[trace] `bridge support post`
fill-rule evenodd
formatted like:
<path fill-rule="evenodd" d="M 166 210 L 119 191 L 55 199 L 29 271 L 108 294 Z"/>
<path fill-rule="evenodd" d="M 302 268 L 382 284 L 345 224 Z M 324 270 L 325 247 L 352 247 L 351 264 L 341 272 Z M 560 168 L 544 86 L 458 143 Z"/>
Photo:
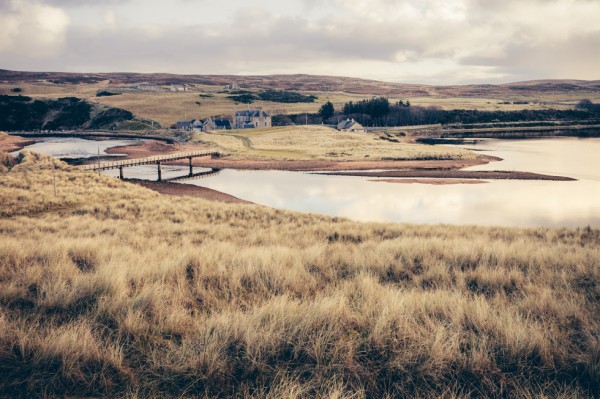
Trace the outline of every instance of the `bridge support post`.
<path fill-rule="evenodd" d="M 193 169 L 192 158 L 190 155 L 189 160 L 189 176 L 192 176 L 193 174 Z"/>
<path fill-rule="evenodd" d="M 156 181 L 162 181 L 161 164 L 161 162 L 159 161 L 157 162 L 158 172 L 158 180 Z"/>
<path fill-rule="evenodd" d="M 119 166 L 119 177 L 122 181 L 124 177 L 123 172 L 123 166 Z"/>

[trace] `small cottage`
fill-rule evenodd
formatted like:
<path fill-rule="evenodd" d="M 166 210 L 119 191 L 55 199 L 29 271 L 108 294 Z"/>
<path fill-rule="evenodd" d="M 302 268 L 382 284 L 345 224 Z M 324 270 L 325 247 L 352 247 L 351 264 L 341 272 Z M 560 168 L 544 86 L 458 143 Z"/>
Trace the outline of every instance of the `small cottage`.
<path fill-rule="evenodd" d="M 176 123 L 176 129 L 182 131 L 192 131 L 193 129 L 194 124 L 193 122 L 195 121 L 179 121 L 177 122 Z"/>
<path fill-rule="evenodd" d="M 345 132 L 366 132 L 366 129 L 360 124 L 353 119 L 347 119 L 347 120 L 340 122 L 337 126 L 337 130 Z"/>

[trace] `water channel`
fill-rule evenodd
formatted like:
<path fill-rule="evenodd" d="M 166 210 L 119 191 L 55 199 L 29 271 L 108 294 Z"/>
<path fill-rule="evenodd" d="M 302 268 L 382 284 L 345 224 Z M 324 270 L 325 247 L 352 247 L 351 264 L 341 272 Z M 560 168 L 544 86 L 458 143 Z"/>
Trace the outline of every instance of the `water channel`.
<path fill-rule="evenodd" d="M 502 161 L 470 168 L 474 170 L 506 170 L 525 171 L 572 177 L 579 180 L 570 182 L 538 181 L 492 180 L 485 184 L 430 185 L 426 184 L 403 184 L 380 182 L 373 178 L 318 175 L 300 172 L 223 170 L 218 176 L 184 182 L 214 189 L 247 200 L 276 208 L 346 217 L 356 220 L 437 224 L 464 224 L 533 227 L 539 226 L 562 227 L 600 227 L 600 138 L 554 138 L 529 140 L 482 140 L 466 147 L 502 158 Z M 47 139 L 26 148 L 64 158 L 71 157 L 79 158 L 96 156 L 99 145 L 102 150 L 110 147 L 131 144 L 135 140 L 112 140 L 96 141 L 63 138 L 59 139 Z M 156 180 L 156 168 L 152 166 L 125 168 L 125 177 Z M 163 166 L 163 179 L 187 174 L 187 167 Z M 117 171 L 107 171 L 116 177 Z"/>

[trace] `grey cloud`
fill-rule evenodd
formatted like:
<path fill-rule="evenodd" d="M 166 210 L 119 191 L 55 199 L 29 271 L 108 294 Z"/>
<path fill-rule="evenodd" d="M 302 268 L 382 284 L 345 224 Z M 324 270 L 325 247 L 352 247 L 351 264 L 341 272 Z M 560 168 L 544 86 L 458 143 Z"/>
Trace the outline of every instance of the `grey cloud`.
<path fill-rule="evenodd" d="M 544 7 L 565 1 L 519 0 L 492 1 L 488 0 L 459 0 L 465 5 L 466 17 L 443 21 L 423 13 L 417 18 L 381 16 L 380 20 L 371 20 L 359 13 L 351 14 L 351 7 L 343 8 L 344 3 L 357 0 L 324 0 L 329 4 L 336 3 L 344 13 L 332 13 L 328 17 L 317 20 L 302 16 L 277 16 L 260 9 L 259 5 L 238 10 L 227 23 L 216 24 L 204 19 L 195 26 L 180 27 L 176 25 L 157 27 L 157 32 L 149 33 L 147 27 L 127 26 L 112 30 L 72 25 L 68 31 L 63 55 L 35 61 L 26 54 L 13 51 L 2 55 L 15 68 L 23 69 L 21 65 L 35 65 L 36 69 L 103 71 L 145 71 L 195 73 L 236 73 L 257 69 L 269 73 L 275 70 L 301 72 L 315 64 L 327 66 L 323 73 L 335 74 L 337 63 L 352 63 L 381 62 L 399 70 L 406 66 L 426 62 L 430 64 L 454 64 L 456 69 L 486 69 L 509 80 L 551 77 L 591 77 L 600 61 L 600 32 L 576 30 L 560 42 L 537 36 L 535 16 L 519 16 L 522 21 L 532 17 L 535 24 L 522 24 L 511 12 L 518 6 Z M 424 80 L 427 84 L 427 76 L 452 82 L 453 72 L 440 67 L 440 71 L 423 71 Z M 96 1 L 49 0 L 45 3 L 72 8 L 77 4 L 100 4 Z M 373 7 L 399 4 L 403 1 L 373 0 Z M 299 0 L 308 8 L 316 7 L 314 0 Z M 575 0 L 574 4 L 595 4 L 590 0 Z M 436 2 L 425 0 L 427 6 L 435 6 Z M 102 4 L 118 3 L 112 0 L 103 0 Z M 7 4 L 7 0 L 0 0 L 0 6 Z M 180 0 L 202 2 L 208 0 Z M 402 61 L 396 59 L 400 53 Z"/>
<path fill-rule="evenodd" d="M 39 3 L 55 6 L 62 7 L 72 7 L 93 6 L 118 5 L 131 2 L 133 0 L 44 0 Z"/>

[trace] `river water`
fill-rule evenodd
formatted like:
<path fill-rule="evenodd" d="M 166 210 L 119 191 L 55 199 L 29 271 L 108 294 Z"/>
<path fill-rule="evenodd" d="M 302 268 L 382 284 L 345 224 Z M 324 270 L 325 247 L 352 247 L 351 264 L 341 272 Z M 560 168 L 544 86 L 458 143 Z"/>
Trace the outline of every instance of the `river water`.
<path fill-rule="evenodd" d="M 562 227 L 600 227 L 600 139 L 555 138 L 530 140 L 484 140 L 475 145 L 465 146 L 483 153 L 503 158 L 503 161 L 470 168 L 474 170 L 514 170 L 566 176 L 579 179 L 571 182 L 498 180 L 483 184 L 434 185 L 385 183 L 372 178 L 316 175 L 302 172 L 224 170 L 217 176 L 184 182 L 214 189 L 253 202 L 277 208 L 339 216 L 362 221 L 402 222 L 432 224 L 462 224 L 534 227 L 539 226 Z M 156 179 L 156 166 L 142 166 L 124 169 L 126 177 Z M 163 179 L 187 174 L 187 167 L 163 166 Z M 105 147 L 120 145 L 126 141 L 91 142 L 95 151 L 100 142 Z M 53 153 L 69 153 L 68 142 Z M 38 151 L 45 152 L 45 148 L 37 146 Z M 116 175 L 117 171 L 108 171 L 109 175 Z M 35 145 L 27 149 L 36 150 Z"/>
<path fill-rule="evenodd" d="M 104 157 L 117 157 L 125 154 L 106 154 L 106 150 L 113 147 L 131 145 L 145 141 L 136 139 L 130 140 L 91 140 L 79 138 L 57 137 L 52 137 L 48 138 L 36 138 L 36 143 L 26 147 L 27 150 L 42 153 L 63 159 L 67 159 L 90 158 L 99 156 Z"/>

